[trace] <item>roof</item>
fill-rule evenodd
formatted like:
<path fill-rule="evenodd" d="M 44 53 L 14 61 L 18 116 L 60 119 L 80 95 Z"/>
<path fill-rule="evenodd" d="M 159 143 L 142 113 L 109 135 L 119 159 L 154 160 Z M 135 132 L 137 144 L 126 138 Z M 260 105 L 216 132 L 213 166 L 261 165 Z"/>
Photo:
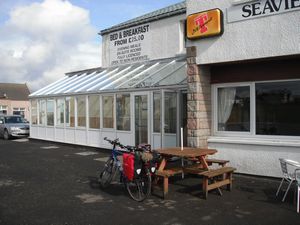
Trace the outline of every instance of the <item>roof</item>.
<path fill-rule="evenodd" d="M 29 96 L 30 92 L 27 86 L 27 84 L 8 83 L 0 83 L 0 99 L 18 100 L 21 101 L 27 101 Z"/>
<path fill-rule="evenodd" d="M 155 60 L 130 64 L 122 65 L 106 68 L 97 68 L 84 71 L 79 71 L 65 74 L 66 76 L 55 82 L 31 94 L 30 97 L 47 97 L 51 96 L 74 95 L 90 93 L 97 93 L 110 92 L 134 90 L 145 88 L 155 88 L 163 86 L 187 86 L 186 67 L 186 60 L 185 56 L 183 57 Z"/>
<path fill-rule="evenodd" d="M 173 16 L 186 13 L 186 5 L 185 1 L 157 10 L 135 18 L 108 28 L 101 31 L 100 32 L 99 34 L 102 35 L 112 32 L 141 24 L 146 23 L 157 20 Z"/>

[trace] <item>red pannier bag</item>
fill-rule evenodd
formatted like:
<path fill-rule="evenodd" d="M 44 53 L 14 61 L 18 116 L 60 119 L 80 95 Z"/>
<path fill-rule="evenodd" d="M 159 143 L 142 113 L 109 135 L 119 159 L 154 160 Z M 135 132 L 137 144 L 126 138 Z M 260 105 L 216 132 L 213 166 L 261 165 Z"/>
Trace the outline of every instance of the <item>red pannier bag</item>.
<path fill-rule="evenodd" d="M 126 178 L 130 181 L 132 181 L 134 177 L 134 164 L 135 158 L 133 154 L 128 153 L 124 153 L 123 156 L 123 171 Z"/>

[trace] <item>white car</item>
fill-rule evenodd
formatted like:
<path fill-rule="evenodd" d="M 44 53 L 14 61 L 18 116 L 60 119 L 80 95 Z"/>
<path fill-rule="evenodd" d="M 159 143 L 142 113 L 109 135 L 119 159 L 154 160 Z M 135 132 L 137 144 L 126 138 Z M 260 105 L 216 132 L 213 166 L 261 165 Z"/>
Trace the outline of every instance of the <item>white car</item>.
<path fill-rule="evenodd" d="M 15 115 L 11 116 L 4 115 L 0 115 L 0 136 L 1 136 L 6 140 L 7 140 L 11 137 L 22 137 L 29 136 L 29 126 L 28 122 L 25 121 L 23 117 Z"/>

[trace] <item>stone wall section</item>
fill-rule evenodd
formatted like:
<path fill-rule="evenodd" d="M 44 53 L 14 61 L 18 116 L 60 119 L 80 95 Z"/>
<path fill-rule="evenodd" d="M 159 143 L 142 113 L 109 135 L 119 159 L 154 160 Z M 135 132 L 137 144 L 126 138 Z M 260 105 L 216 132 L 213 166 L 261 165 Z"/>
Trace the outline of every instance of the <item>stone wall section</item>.
<path fill-rule="evenodd" d="M 187 123 L 188 133 L 188 138 L 187 142 L 189 147 L 196 147 L 207 148 L 207 139 L 211 134 L 211 93 L 210 74 L 210 70 L 209 66 L 197 65 L 196 62 L 196 47 L 187 47 L 187 78 L 188 86 L 187 103 L 188 119 Z"/>

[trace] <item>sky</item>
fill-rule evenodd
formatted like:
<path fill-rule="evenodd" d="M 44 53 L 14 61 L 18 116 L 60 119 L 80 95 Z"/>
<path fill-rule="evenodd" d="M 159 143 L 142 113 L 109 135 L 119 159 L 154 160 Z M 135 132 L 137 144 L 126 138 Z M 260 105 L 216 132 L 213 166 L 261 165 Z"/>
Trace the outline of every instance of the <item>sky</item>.
<path fill-rule="evenodd" d="M 101 36 L 98 35 L 99 31 L 144 14 L 183 1 L 181 0 L 0 0 L 0 83 L 26 83 L 31 91 L 35 91 L 61 78 L 68 72 L 97 67 L 101 67 Z"/>

